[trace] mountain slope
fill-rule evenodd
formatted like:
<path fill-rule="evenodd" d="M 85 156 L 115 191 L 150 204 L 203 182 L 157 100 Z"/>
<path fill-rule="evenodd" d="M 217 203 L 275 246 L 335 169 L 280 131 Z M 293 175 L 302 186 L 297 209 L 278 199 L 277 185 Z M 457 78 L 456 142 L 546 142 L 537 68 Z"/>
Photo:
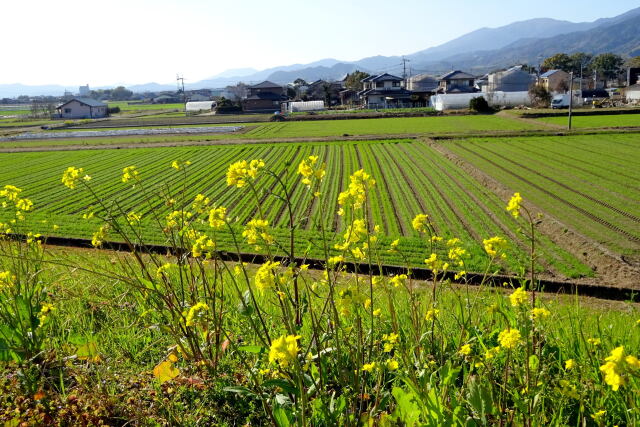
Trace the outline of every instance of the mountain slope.
<path fill-rule="evenodd" d="M 576 32 L 543 39 L 525 39 L 519 40 L 501 49 L 477 51 L 472 54 L 463 54 L 447 57 L 442 61 L 454 64 L 456 68 L 464 68 L 478 73 L 519 63 L 537 64 L 540 57 L 545 58 L 559 52 L 571 53 L 580 52 L 595 54 L 610 52 L 625 56 L 636 56 L 640 54 L 640 14 L 623 20 L 609 21 L 604 25 L 585 31 Z M 421 67 L 434 68 L 443 63 L 436 61 L 421 63 Z"/>

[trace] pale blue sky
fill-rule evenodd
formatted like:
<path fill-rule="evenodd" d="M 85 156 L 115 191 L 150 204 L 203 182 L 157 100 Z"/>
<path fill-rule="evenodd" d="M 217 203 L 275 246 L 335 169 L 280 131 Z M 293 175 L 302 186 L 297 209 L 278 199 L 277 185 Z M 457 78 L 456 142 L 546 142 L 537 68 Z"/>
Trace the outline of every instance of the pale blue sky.
<path fill-rule="evenodd" d="M 93 86 L 121 83 L 174 82 L 176 72 L 182 73 L 190 81 L 202 80 L 230 68 L 250 67 L 260 69 L 281 65 L 310 62 L 330 57 L 342 60 L 355 60 L 374 55 L 403 55 L 437 45 L 481 27 L 495 27 L 530 18 L 547 17 L 578 22 L 614 16 L 640 5 L 640 1 L 564 0 L 474 0 L 321 0 L 238 0 L 232 1 L 200 0 L 21 0 L 3 2 L 0 17 L 3 39 L 0 83 L 49 84 L 77 85 L 87 83 Z"/>

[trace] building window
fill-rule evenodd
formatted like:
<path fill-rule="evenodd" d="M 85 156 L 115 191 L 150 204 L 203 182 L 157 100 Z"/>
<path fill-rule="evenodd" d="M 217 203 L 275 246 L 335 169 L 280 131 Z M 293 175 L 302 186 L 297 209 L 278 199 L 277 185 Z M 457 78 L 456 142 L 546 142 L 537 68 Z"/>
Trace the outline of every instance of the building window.
<path fill-rule="evenodd" d="M 473 80 L 469 80 L 469 86 L 473 86 L 474 81 Z"/>
<path fill-rule="evenodd" d="M 384 82 L 376 82 L 376 88 L 383 88 L 384 86 Z"/>
<path fill-rule="evenodd" d="M 70 108 L 65 108 L 64 110 L 65 114 L 68 114 L 72 112 L 72 109 Z"/>

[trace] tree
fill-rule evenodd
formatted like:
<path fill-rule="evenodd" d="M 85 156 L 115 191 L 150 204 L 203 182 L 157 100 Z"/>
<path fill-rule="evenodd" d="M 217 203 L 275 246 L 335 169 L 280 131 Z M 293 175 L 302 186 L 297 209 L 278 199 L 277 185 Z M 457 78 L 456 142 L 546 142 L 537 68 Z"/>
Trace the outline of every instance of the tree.
<path fill-rule="evenodd" d="M 470 110 L 478 112 L 483 113 L 491 112 L 492 110 L 487 101 L 484 97 L 480 96 L 481 97 L 476 97 L 471 99 L 469 102 L 469 108 Z"/>
<path fill-rule="evenodd" d="M 633 68 L 640 68 L 640 56 L 636 56 L 628 59 L 626 63 L 625 62 L 626 67 Z"/>
<path fill-rule="evenodd" d="M 345 81 L 345 87 L 355 91 L 359 91 L 363 89 L 363 85 L 360 81 L 370 76 L 371 74 L 357 70 L 352 73 L 347 74 Z"/>
<path fill-rule="evenodd" d="M 301 78 L 297 78 L 293 83 L 296 88 L 298 88 L 302 86 L 308 86 L 308 84 L 305 80 Z"/>
<path fill-rule="evenodd" d="M 121 101 L 128 100 L 133 95 L 133 91 L 129 90 L 122 86 L 117 87 L 111 91 L 111 98 L 112 100 Z"/>
<path fill-rule="evenodd" d="M 541 107 L 545 108 L 548 107 L 551 100 L 551 95 L 543 85 L 534 84 L 529 89 L 528 93 L 533 105 L 537 107 Z"/>
<path fill-rule="evenodd" d="M 621 68 L 624 63 L 624 59 L 618 55 L 611 53 L 605 53 L 599 55 L 594 58 L 591 64 L 591 69 L 599 75 L 609 79 L 615 78 L 619 75 Z"/>
<path fill-rule="evenodd" d="M 245 83 L 241 82 L 239 82 L 234 86 L 227 86 L 226 89 L 232 96 L 234 101 L 238 101 L 244 98 L 246 98 L 248 91 L 248 87 Z"/>
<path fill-rule="evenodd" d="M 564 53 L 558 53 L 544 60 L 541 67 L 546 70 L 550 70 L 554 69 L 566 71 L 568 72 L 571 71 L 572 61 L 571 57 Z"/>
<path fill-rule="evenodd" d="M 573 71 L 575 76 L 579 76 L 587 71 L 589 66 L 593 59 L 593 55 L 586 53 L 582 52 L 578 52 L 571 55 L 570 58 L 571 63 L 569 71 Z"/>

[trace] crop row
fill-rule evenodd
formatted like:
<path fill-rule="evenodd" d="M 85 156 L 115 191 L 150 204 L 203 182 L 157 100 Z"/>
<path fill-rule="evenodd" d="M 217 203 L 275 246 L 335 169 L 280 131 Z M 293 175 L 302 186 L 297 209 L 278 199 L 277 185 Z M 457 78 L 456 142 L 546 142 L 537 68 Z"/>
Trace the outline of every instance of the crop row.
<path fill-rule="evenodd" d="M 640 250 L 640 188 L 638 184 L 640 165 L 637 138 L 633 135 L 593 135 L 556 138 L 492 139 L 448 143 L 447 148 L 511 188 L 520 190 L 524 196 L 562 221 L 619 253 L 634 254 Z"/>
<path fill-rule="evenodd" d="M 289 223 L 289 211 L 279 196 L 284 195 L 276 177 L 287 184 L 300 241 L 299 253 L 307 248 L 303 240 L 320 238 L 320 223 L 331 233 L 344 230 L 344 218 L 338 215 L 337 195 L 348 186 L 349 174 L 362 167 L 376 179 L 377 184 L 371 193 L 368 214 L 372 222 L 381 226 L 383 243 L 403 235 L 403 250 L 414 264 L 424 260 L 426 244 L 412 228 L 411 220 L 417 213 L 424 212 L 430 215 L 439 235 L 445 238 L 460 237 L 473 257 L 468 267 L 478 270 L 484 266 L 482 239 L 495 235 L 506 236 L 512 243 L 509 260 L 503 265 L 512 272 L 527 256 L 527 245 L 517 230 L 518 226 L 504 209 L 505 202 L 489 191 L 425 143 L 414 141 L 388 141 L 382 142 L 290 144 L 163 148 L 151 149 L 0 154 L 0 184 L 10 183 L 25 189 L 25 195 L 33 200 L 37 208 L 29 225 L 36 231 L 51 232 L 52 222 L 59 226 L 57 235 L 88 236 L 99 224 L 97 220 L 87 221 L 80 219 L 83 213 L 93 211 L 99 216 L 105 209 L 97 200 L 109 206 L 115 200 L 122 212 L 134 211 L 143 215 L 143 234 L 161 244 L 162 237 L 157 225 L 170 210 L 187 208 L 197 194 L 203 193 L 217 205 L 225 206 L 239 227 L 259 213 L 251 188 L 228 188 L 225 176 L 229 164 L 236 160 L 262 158 L 275 175 L 266 174 L 256 181 L 260 210 L 282 236 Z M 544 236 L 539 236 L 543 269 L 567 276 L 589 275 L 589 269 Z M 320 188 L 321 199 L 314 199 L 296 173 L 297 164 L 312 153 L 327 163 L 327 175 Z M 93 179 L 89 182 L 94 194 L 80 189 L 72 191 L 62 186 L 60 180 L 61 172 L 70 165 L 83 168 Z M 134 164 L 141 173 L 142 182 L 134 187 L 120 180 L 122 168 Z M 187 169 L 178 171 L 169 167 L 173 160 L 194 162 Z M 160 192 L 177 203 L 167 207 L 164 199 L 147 196 Z M 402 258 L 394 254 L 384 254 L 387 262 L 402 263 Z M 221 242 L 231 246 L 231 237 L 223 233 L 219 237 Z M 321 250 L 312 247 L 310 255 L 319 256 Z"/>

